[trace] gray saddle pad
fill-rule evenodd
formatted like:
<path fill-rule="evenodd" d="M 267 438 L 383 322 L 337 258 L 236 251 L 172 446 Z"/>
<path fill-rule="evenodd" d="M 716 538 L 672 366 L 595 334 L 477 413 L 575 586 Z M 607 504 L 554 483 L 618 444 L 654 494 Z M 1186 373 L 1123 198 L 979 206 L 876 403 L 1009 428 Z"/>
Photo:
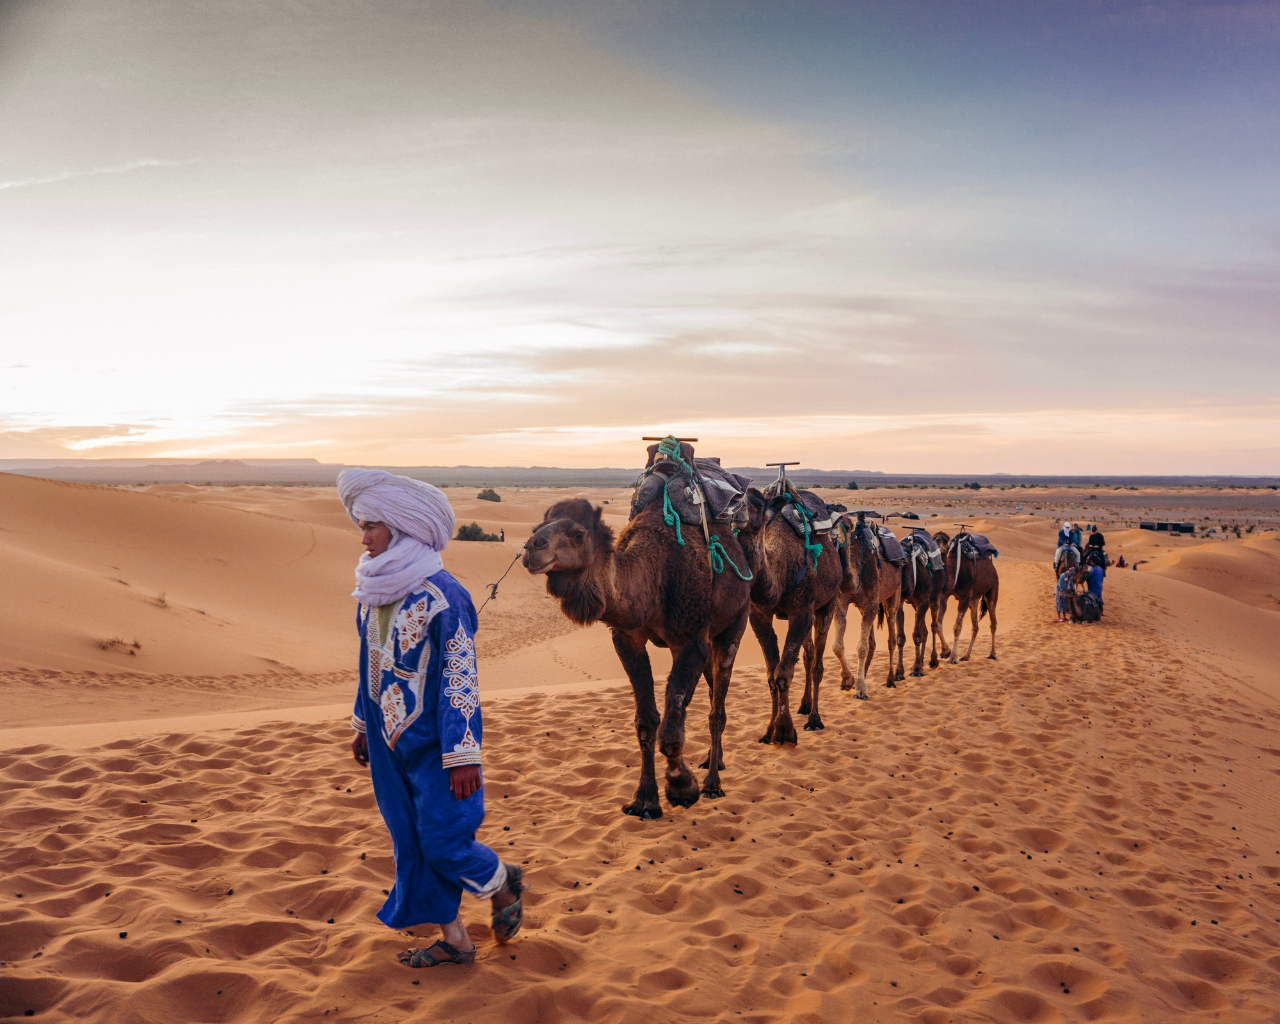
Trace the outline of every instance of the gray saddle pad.
<path fill-rule="evenodd" d="M 907 556 L 897 537 L 886 527 L 875 523 L 874 528 L 880 541 L 882 550 L 885 558 L 900 567 L 906 563 Z"/>
<path fill-rule="evenodd" d="M 636 482 L 631 502 L 630 519 L 635 517 L 652 503 L 662 501 L 664 489 L 676 516 L 686 525 L 697 526 L 703 522 L 697 498 L 699 487 L 706 501 L 708 522 L 731 523 L 745 507 L 747 487 L 751 481 L 721 468 L 717 458 L 696 458 L 691 461 L 697 476 L 697 486 L 685 470 L 672 460 L 659 460 L 646 470 Z"/>
<path fill-rule="evenodd" d="M 984 535 L 973 533 L 965 533 L 960 535 L 962 542 L 961 551 L 965 558 L 974 559 L 989 557 L 993 558 L 998 557 L 998 551 Z"/>
<path fill-rule="evenodd" d="M 782 517 L 790 525 L 797 536 L 804 537 L 806 530 L 804 518 L 796 508 L 797 503 L 803 507 L 808 516 L 808 531 L 811 535 L 815 533 L 824 533 L 829 531 L 834 522 L 835 517 L 824 501 L 811 491 L 792 488 L 788 492 L 793 498 L 781 510 Z"/>
<path fill-rule="evenodd" d="M 936 542 L 928 532 L 921 528 L 915 528 L 903 541 L 903 547 L 909 549 L 908 553 L 913 556 L 918 551 L 923 553 L 931 570 L 935 571 L 943 569 L 943 558 L 942 553 Z"/>

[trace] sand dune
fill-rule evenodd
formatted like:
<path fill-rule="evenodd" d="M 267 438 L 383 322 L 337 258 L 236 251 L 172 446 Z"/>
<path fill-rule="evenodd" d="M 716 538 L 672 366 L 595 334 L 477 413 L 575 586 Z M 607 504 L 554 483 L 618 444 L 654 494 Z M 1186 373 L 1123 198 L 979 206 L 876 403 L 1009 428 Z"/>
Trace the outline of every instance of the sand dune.
<path fill-rule="evenodd" d="M 872 700 L 852 701 L 829 658 L 821 733 L 803 733 L 797 748 L 761 747 L 769 700 L 755 640 L 744 643 L 727 708 L 725 798 L 644 823 L 618 813 L 638 775 L 631 702 L 603 628 L 574 629 L 518 565 L 481 617 L 489 817 L 481 838 L 529 866 L 528 922 L 519 942 L 501 951 L 488 941 L 483 906 L 463 905 L 482 954 L 475 968 L 409 972 L 393 956 L 413 938 L 383 929 L 372 916 L 391 877 L 391 853 L 365 774 L 348 758 L 345 713 L 351 690 L 350 568 L 359 545 L 327 488 L 226 488 L 141 493 L 1 477 L 0 569 L 25 589 L 7 588 L 0 620 L 0 668 L 9 715 L 0 731 L 0 961 L 0 1013 L 60 1021 L 458 1020 L 1063 1021 L 1273 1020 L 1280 1000 L 1280 831 L 1273 812 L 1280 782 L 1280 613 L 1248 598 L 1271 578 L 1271 538 L 1185 545 L 1133 531 L 1108 532 L 1108 544 L 1159 554 L 1140 571 L 1110 573 L 1104 622 L 1084 628 L 1051 622 L 1053 519 L 924 507 L 928 529 L 967 520 L 1001 547 L 1000 661 L 988 662 L 985 622 L 972 661 L 883 689 L 883 648 L 871 673 Z M 507 529 L 507 544 L 451 544 L 445 561 L 481 601 L 557 492 L 504 492 L 501 505 L 451 493 L 460 521 Z M 690 706 L 688 754 L 696 765 L 707 741 L 705 692 Z M 135 656 L 96 647 L 98 636 L 138 630 L 143 645 Z M 1210 585 L 1224 558 L 1247 570 Z"/>

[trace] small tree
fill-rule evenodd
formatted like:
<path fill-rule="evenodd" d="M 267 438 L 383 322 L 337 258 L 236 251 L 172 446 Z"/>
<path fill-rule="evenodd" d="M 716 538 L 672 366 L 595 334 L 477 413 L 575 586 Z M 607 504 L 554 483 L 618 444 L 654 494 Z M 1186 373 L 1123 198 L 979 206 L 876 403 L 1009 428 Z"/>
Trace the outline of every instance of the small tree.
<path fill-rule="evenodd" d="M 495 502 L 500 502 L 502 497 L 492 488 L 485 488 L 481 490 L 477 496 L 477 499 Z"/>
<path fill-rule="evenodd" d="M 495 542 L 499 541 L 498 535 L 485 532 L 475 521 L 470 524 L 458 528 L 456 539 L 462 541 L 484 541 Z"/>
<path fill-rule="evenodd" d="M 852 490 L 858 490 L 859 488 L 858 484 L 856 480 L 851 480 L 847 485 L 847 489 Z"/>

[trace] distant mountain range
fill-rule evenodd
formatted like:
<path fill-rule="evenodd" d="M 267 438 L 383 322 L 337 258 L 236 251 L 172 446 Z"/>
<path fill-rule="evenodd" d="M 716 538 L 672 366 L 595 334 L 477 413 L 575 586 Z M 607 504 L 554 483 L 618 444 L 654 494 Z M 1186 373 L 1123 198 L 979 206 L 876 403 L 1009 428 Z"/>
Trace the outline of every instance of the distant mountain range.
<path fill-rule="evenodd" d="M 187 483 L 197 485 L 236 485 L 255 484 L 331 486 L 344 465 L 322 463 L 312 459 L 239 459 L 235 460 L 159 459 L 0 459 L 0 471 L 63 481 L 103 484 Z M 1115 476 L 978 474 L 900 474 L 860 470 L 824 470 L 795 467 L 787 471 L 796 484 L 841 488 L 856 480 L 859 487 L 915 484 L 949 487 L 974 482 L 987 486 L 1019 484 L 1097 486 L 1199 486 L 1280 487 L 1280 477 L 1196 476 Z M 641 467 L 576 469 L 550 467 L 404 466 L 373 466 L 433 483 L 438 486 L 605 487 L 630 487 Z M 776 478 L 776 469 L 761 467 L 730 467 L 732 471 L 762 484 Z"/>

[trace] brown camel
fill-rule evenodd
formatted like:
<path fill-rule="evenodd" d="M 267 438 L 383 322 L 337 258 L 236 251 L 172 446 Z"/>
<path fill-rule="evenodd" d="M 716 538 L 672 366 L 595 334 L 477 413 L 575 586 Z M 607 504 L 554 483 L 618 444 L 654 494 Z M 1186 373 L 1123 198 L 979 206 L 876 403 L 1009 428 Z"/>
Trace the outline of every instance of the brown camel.
<path fill-rule="evenodd" d="M 997 629 L 996 611 L 999 592 L 999 577 L 992 557 L 984 557 L 972 560 L 961 556 L 960 548 L 961 534 L 954 538 L 941 531 L 932 535 L 943 551 L 946 579 L 940 599 L 939 622 L 943 620 L 949 595 L 956 595 L 958 606 L 952 647 L 949 652 L 943 635 L 943 656 L 948 658 L 950 665 L 969 660 L 976 637 L 981 616 L 988 615 L 991 635 L 991 648 L 988 658 L 996 661 L 995 641 Z M 966 610 L 970 613 L 972 630 L 968 648 L 963 658 L 958 658 L 958 645 Z"/>
<path fill-rule="evenodd" d="M 913 553 L 909 550 L 912 559 L 901 569 L 902 581 L 901 601 L 898 611 L 898 636 L 899 656 L 895 680 L 904 680 L 902 650 L 905 645 L 905 607 L 909 604 L 915 608 L 915 619 L 912 637 L 915 649 L 915 658 L 911 675 L 916 678 L 924 675 L 924 653 L 926 642 L 932 634 L 932 643 L 929 668 L 937 668 L 939 664 L 937 649 L 940 627 L 940 603 L 947 576 L 944 569 L 934 570 L 915 561 Z M 926 624 L 926 613 L 930 618 Z"/>
<path fill-rule="evenodd" d="M 842 548 L 842 563 L 846 566 L 836 604 L 836 633 L 833 649 L 842 666 L 841 690 L 854 688 L 856 678 L 856 698 L 867 700 L 866 672 L 875 649 L 874 626 L 877 613 L 888 625 L 889 668 L 886 686 L 895 686 L 894 650 L 898 648 L 900 665 L 901 647 L 897 642 L 898 614 L 901 600 L 902 574 L 898 566 L 881 556 L 868 524 L 855 521 Z M 848 609 L 851 604 L 861 611 L 861 626 L 856 677 L 848 666 L 844 646 Z"/>
<path fill-rule="evenodd" d="M 615 546 L 614 533 L 602 520 L 602 509 L 578 498 L 552 505 L 525 546 L 523 564 L 531 573 L 547 575 L 547 592 L 558 599 L 565 616 L 584 626 L 601 620 L 611 627 L 614 647 L 632 684 L 636 705 L 635 724 L 642 760 L 640 780 L 633 801 L 622 808 L 625 813 L 646 819 L 662 817 L 655 775 L 655 743 L 667 759 L 666 798 L 671 805 L 689 807 L 699 799 L 699 785 L 683 759 L 685 712 L 699 678 L 709 664 L 711 749 L 701 792 L 712 798 L 724 795 L 718 772 L 723 768 L 722 735 L 726 720 L 725 701 L 738 648 L 747 624 L 751 586 L 726 564 L 725 571 L 714 572 L 702 531 L 685 528 L 681 546 L 673 529 L 664 522 L 661 501 L 639 512 L 620 532 Z M 671 649 L 673 659 L 661 715 L 656 704 L 654 683 L 647 643 Z M 749 562 L 738 539 L 725 527 L 718 531 L 725 558 L 749 576 Z"/>
<path fill-rule="evenodd" d="M 789 702 L 789 690 L 802 647 L 805 653 L 806 685 L 798 713 L 807 715 L 805 730 L 823 730 L 818 701 L 827 635 L 832 621 L 841 575 L 838 551 L 828 535 L 817 535 L 811 540 L 821 546 L 816 566 L 803 541 L 779 513 L 788 499 L 780 496 L 767 499 L 753 487 L 747 493 L 753 517 L 760 516 L 763 524 L 754 545 L 759 549 L 752 560 L 755 577 L 751 591 L 750 624 L 765 654 L 772 705 L 771 719 L 760 743 L 797 743 Z M 780 651 L 773 623 L 774 617 L 788 621 L 786 639 Z"/>

